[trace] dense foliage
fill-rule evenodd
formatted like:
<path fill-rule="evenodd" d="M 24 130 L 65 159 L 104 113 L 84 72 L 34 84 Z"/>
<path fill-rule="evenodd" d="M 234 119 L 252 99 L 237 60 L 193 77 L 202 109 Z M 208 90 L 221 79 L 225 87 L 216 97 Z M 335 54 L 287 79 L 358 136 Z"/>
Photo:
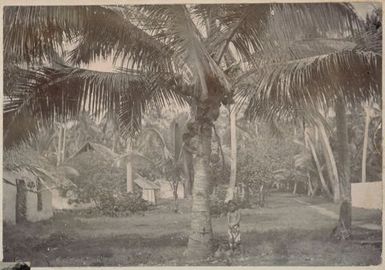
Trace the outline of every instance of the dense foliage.
<path fill-rule="evenodd" d="M 250 139 L 246 138 L 240 143 L 241 147 L 238 147 L 237 174 L 238 181 L 243 183 L 253 190 L 257 190 L 261 184 L 265 184 L 271 186 L 276 179 L 274 172 L 283 169 L 290 170 L 293 165 L 293 157 L 298 148 L 293 141 L 293 127 L 289 126 L 284 127 L 281 132 L 285 133 L 285 136 L 276 135 L 274 136 L 266 125 L 260 124 L 259 134 L 254 138 Z"/>
<path fill-rule="evenodd" d="M 211 197 L 210 204 L 210 215 L 214 217 L 219 217 L 225 215 L 228 211 L 228 204 L 225 200 L 226 196 L 227 185 L 220 185 L 216 186 L 215 191 Z M 243 198 L 237 197 L 233 200 L 237 205 L 238 209 L 243 209 L 250 208 L 251 206 L 250 202 L 242 199 Z"/>
<path fill-rule="evenodd" d="M 129 215 L 136 212 L 144 211 L 148 209 L 148 203 L 141 198 L 141 194 L 138 189 L 133 193 L 127 193 L 125 187 L 126 175 L 124 169 L 114 167 L 111 160 L 103 158 L 101 155 L 91 151 L 83 153 L 69 161 L 74 167 L 79 168 L 80 176 L 73 179 L 76 186 L 65 192 L 70 195 L 69 202 L 74 203 L 85 203 L 94 202 L 99 214 L 110 216 L 122 216 Z"/>

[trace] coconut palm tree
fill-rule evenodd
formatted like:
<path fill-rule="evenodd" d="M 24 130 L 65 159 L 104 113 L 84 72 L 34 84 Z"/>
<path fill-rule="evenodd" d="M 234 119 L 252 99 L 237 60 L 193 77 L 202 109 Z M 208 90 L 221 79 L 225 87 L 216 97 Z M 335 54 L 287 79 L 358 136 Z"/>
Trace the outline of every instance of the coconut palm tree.
<path fill-rule="evenodd" d="M 281 104 L 283 100 L 296 105 L 319 101 L 336 93 L 324 87 L 314 87 L 314 91 L 308 92 L 310 88 L 288 87 L 293 82 L 303 87 L 301 79 L 315 74 L 317 68 L 325 63 L 334 70 L 344 70 L 334 81 L 350 71 L 351 62 L 365 69 L 373 64 L 374 56 L 350 51 L 346 53 L 338 48 L 336 53 L 319 58 L 295 59 L 277 70 L 274 55 L 287 55 L 293 58 L 293 54 L 283 50 L 289 45 L 279 42 L 289 35 L 302 38 L 304 46 L 314 46 L 318 54 L 318 37 L 305 40 L 299 33 L 312 31 L 325 38 L 331 31 L 338 32 L 340 36 L 351 34 L 361 26 L 351 6 L 347 4 L 235 4 L 228 5 L 85 6 L 4 7 L 4 53 L 5 62 L 14 67 L 21 76 L 7 91 L 15 100 L 9 108 L 12 122 L 25 111 L 49 120 L 58 115 L 63 115 L 67 118 L 73 117 L 83 110 L 90 111 L 98 115 L 118 112 L 121 131 L 125 136 L 133 136 L 140 128 L 142 115 L 150 104 L 166 106 L 172 102 L 192 104 L 195 118 L 188 133 L 188 147 L 193 150 L 195 165 L 191 229 L 188 245 L 188 256 L 193 259 L 203 259 L 211 253 L 212 235 L 208 193 L 210 186 L 209 165 L 213 125 L 219 114 L 219 106 L 231 104 L 234 91 L 238 87 L 226 74 L 229 68 L 238 66 L 249 74 L 261 74 L 257 82 L 258 92 L 251 98 L 250 111 L 256 112 L 261 109 L 276 114 L 274 104 Z M 96 59 L 110 59 L 122 68 L 114 72 L 101 72 L 85 69 L 84 66 Z M 70 47 L 67 64 L 60 67 L 46 67 L 46 63 L 52 61 L 54 53 Z M 283 74 L 293 80 L 284 83 L 278 74 Z M 330 73 L 319 74 L 319 79 L 329 80 Z M 28 65 L 28 70 L 22 70 L 20 65 Z M 227 59 L 232 65 L 223 65 Z M 301 42 L 291 44 L 295 47 Z"/>
<path fill-rule="evenodd" d="M 260 72 L 252 71 L 242 74 L 237 80 L 240 101 L 249 100 L 246 115 L 251 119 L 262 118 L 268 121 L 288 119 L 294 120 L 303 119 L 314 125 L 319 125 L 320 116 L 317 110 L 326 111 L 332 107 L 336 115 L 337 139 L 338 174 L 341 202 L 340 218 L 337 228 L 344 228 L 335 230 L 337 238 L 344 238 L 350 235 L 351 227 L 350 159 L 346 112 L 350 105 L 360 103 L 370 99 L 380 100 L 381 94 L 382 39 L 381 24 L 376 24 L 375 31 L 369 31 L 361 27 L 348 36 L 342 35 L 336 39 L 333 33 L 326 34 L 326 39 L 320 38 L 318 30 L 312 32 L 314 36 L 302 39 L 298 42 L 297 33 L 291 32 L 285 35 L 277 35 L 281 38 L 277 42 L 280 48 L 275 55 L 269 55 L 270 49 L 259 51 L 260 63 L 265 69 Z M 278 31 L 283 29 L 272 27 Z M 281 19 L 277 19 L 273 24 Z M 317 44 L 313 43 L 317 40 Z"/>

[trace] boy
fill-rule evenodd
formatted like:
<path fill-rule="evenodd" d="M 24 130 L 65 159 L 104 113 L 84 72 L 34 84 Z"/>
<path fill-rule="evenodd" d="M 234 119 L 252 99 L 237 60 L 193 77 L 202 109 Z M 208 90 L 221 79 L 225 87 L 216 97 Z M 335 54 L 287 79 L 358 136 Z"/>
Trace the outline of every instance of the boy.
<path fill-rule="evenodd" d="M 240 212 L 235 202 L 233 201 L 229 201 L 228 204 L 228 212 L 227 216 L 228 224 L 228 229 L 229 245 L 231 250 L 233 251 L 240 246 Z"/>

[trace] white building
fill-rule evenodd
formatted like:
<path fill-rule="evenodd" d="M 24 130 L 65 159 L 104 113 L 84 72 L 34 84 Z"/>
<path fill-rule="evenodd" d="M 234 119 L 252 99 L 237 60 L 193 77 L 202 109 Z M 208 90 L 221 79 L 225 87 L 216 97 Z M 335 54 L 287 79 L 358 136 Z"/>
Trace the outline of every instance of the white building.
<path fill-rule="evenodd" d="M 3 220 L 5 223 L 14 224 L 26 221 L 36 222 L 36 221 L 48 219 L 53 216 L 52 203 L 52 194 L 50 189 L 42 178 L 42 177 L 30 171 L 25 169 L 18 171 L 12 171 L 4 169 L 3 172 Z"/>
<path fill-rule="evenodd" d="M 173 190 L 170 184 L 170 182 L 164 179 L 159 179 L 154 182 L 159 186 L 159 198 L 164 199 L 174 199 Z M 181 181 L 178 185 L 177 193 L 178 195 L 178 199 L 184 199 L 184 195 L 185 195 L 183 182 Z"/>

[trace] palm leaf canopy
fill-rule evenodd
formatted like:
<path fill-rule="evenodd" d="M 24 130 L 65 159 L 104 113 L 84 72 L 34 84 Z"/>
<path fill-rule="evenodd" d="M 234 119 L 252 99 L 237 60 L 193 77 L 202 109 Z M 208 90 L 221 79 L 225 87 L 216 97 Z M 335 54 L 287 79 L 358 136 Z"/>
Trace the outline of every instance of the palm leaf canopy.
<path fill-rule="evenodd" d="M 255 54 L 255 64 L 237 78 L 232 86 L 237 89 L 237 97 L 240 104 L 246 104 L 245 114 L 250 119 L 261 118 L 265 120 L 292 120 L 300 116 L 310 119 L 317 116 L 310 112 L 316 113 L 315 108 L 325 109 L 333 105 L 338 97 L 342 97 L 348 104 L 365 101 L 371 98 L 377 99 L 381 97 L 382 33 L 381 26 L 374 31 L 368 31 L 364 28 L 363 23 L 357 25 L 351 34 L 345 33 L 339 34 L 335 31 L 331 31 L 324 36 L 318 29 L 309 32 L 297 33 L 290 31 L 291 27 L 287 27 L 283 30 L 275 25 L 278 21 L 271 21 L 270 37 L 267 41 L 266 46 Z M 288 29 L 289 34 L 278 33 Z"/>
<path fill-rule="evenodd" d="M 122 6 L 11 6 L 4 9 L 4 50 L 7 61 L 5 71 L 11 71 L 5 77 L 6 92 L 12 101 L 6 109 L 9 114 L 13 114 L 9 123 L 25 112 L 51 120 L 60 116 L 64 119 L 74 117 L 83 110 L 98 114 L 115 113 L 119 115 L 123 133 L 132 134 L 139 129 L 141 116 L 149 104 L 160 106 L 173 102 L 184 104 L 192 99 L 198 102 L 204 102 L 209 99 L 221 101 L 235 89 L 250 89 L 241 85 L 252 77 L 259 90 L 254 93 L 244 90 L 242 96 L 249 99 L 259 95 L 272 102 L 294 99 L 302 100 L 308 93 L 304 90 L 292 94 L 286 80 L 282 84 L 281 72 L 292 73 L 290 81 L 302 82 L 304 75 L 317 71 L 314 66 L 320 59 L 310 60 L 296 65 L 294 57 L 290 66 L 279 72 L 270 64 L 263 76 L 253 72 L 244 79 L 234 81 L 224 72 L 229 65 L 242 62 L 245 70 L 249 71 L 272 62 L 273 51 L 285 52 L 296 44 L 278 42 L 294 37 L 298 38 L 316 28 L 317 35 L 324 38 L 332 32 L 344 37 L 353 37 L 360 29 L 360 22 L 349 4 L 320 4 L 243 4 L 221 5 L 168 5 Z M 84 65 L 101 60 L 110 60 L 121 68 L 114 72 L 99 72 L 84 69 Z M 338 55 L 323 58 L 324 62 L 333 63 L 339 67 L 351 58 Z M 66 65 L 53 65 L 53 59 L 63 51 L 67 53 Z M 371 59 L 369 53 L 354 54 L 364 67 Z M 305 67 L 306 71 L 301 76 L 293 71 Z M 281 89 L 286 95 L 271 89 Z M 289 30 L 284 33 L 282 25 Z M 14 68 L 19 71 L 12 76 Z M 262 60 L 261 55 L 267 55 Z"/>
<path fill-rule="evenodd" d="M 119 8 L 94 6 L 10 6 L 4 9 L 4 33 L 6 37 L 4 47 L 7 56 L 13 56 L 14 61 L 32 63 L 50 59 L 53 53 L 59 49 L 63 50 L 65 45 L 76 42 L 75 48 L 70 53 L 70 60 L 74 63 L 88 63 L 97 58 L 105 58 L 112 55 L 116 59 L 120 58 L 124 61 L 135 63 L 141 62 L 143 66 L 156 68 L 166 65 L 162 61 L 168 54 L 164 47 L 130 22 Z"/>

